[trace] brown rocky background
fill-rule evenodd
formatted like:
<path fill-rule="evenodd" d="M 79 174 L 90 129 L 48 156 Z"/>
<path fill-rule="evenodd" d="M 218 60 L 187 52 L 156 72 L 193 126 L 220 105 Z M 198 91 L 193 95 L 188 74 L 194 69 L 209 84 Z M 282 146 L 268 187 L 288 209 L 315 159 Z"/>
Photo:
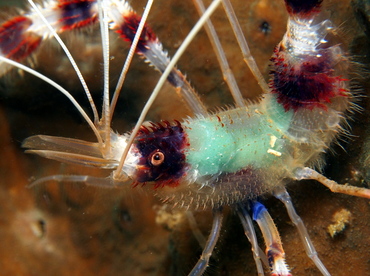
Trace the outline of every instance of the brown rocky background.
<path fill-rule="evenodd" d="M 151 194 L 151 190 L 144 192 L 140 188 L 104 189 L 73 183 L 50 182 L 30 189 L 26 187 L 31 181 L 47 175 L 64 174 L 99 175 L 103 173 L 78 166 L 71 166 L 25 154 L 21 148 L 21 142 L 27 137 L 38 134 L 62 136 L 95 141 L 92 132 L 67 100 L 41 81 L 14 70 L 2 79 L 0 90 L 0 275 L 186 275 L 196 262 L 201 250 L 190 229 L 184 213 L 165 210 Z M 334 194 L 316 182 L 299 182 L 287 186 L 297 210 L 303 219 L 320 257 L 332 275 L 370 275 L 370 209 L 369 200 Z M 232 1 L 252 51 L 263 73 L 267 76 L 269 60 L 274 46 L 281 38 L 285 30 L 286 14 L 282 1 Z M 345 48 L 361 66 L 356 65 L 355 86 L 365 96 L 369 79 L 368 69 L 369 33 L 369 5 L 366 1 L 332 0 L 324 5 L 328 15 L 339 28 L 339 32 Z M 352 125 L 354 136 L 341 143 L 346 151 L 335 145 L 335 154 L 328 154 L 326 175 L 339 182 L 365 186 L 369 177 L 368 140 L 365 130 L 369 124 L 368 100 L 363 97 L 358 100 L 364 111 L 353 115 Z M 187 75 L 210 109 L 232 103 L 205 34 L 201 32 L 177 66 Z M 227 209 L 224 226 L 206 275 L 257 275 L 249 244 L 236 215 Z M 148 21 L 172 56 L 196 20 L 197 14 L 190 1 L 156 0 Z M 139 58 L 135 58 L 115 114 L 113 129 L 121 133 L 131 129 L 159 74 L 146 66 Z M 101 55 L 97 29 L 91 28 L 83 32 L 75 32 L 63 37 L 80 65 L 99 106 L 102 83 Z M 265 202 L 281 234 L 288 261 L 294 275 L 320 275 L 305 253 L 296 231 L 282 205 L 276 199 L 267 197 Z M 62 51 L 52 42 L 47 42 L 38 53 L 28 60 L 28 64 L 60 83 L 68 90 L 89 110 L 80 85 Z M 254 99 L 261 91 L 246 68 L 223 14 L 218 12 L 212 18 L 224 45 L 232 68 L 246 98 Z M 149 115 L 148 120 L 179 119 L 191 114 L 177 98 L 171 87 L 166 86 Z M 111 82 L 114 86 L 126 52 L 126 46 L 112 33 L 112 59 Z M 211 226 L 210 211 L 194 213 L 201 232 L 206 236 Z M 346 225 L 334 238 L 329 235 L 327 228 L 331 225 L 339 225 L 341 221 Z M 1 17 L 5 19 L 17 11 L 3 7 L 10 1 L 0 1 Z M 133 1 L 132 5 L 140 13 L 146 1 Z"/>

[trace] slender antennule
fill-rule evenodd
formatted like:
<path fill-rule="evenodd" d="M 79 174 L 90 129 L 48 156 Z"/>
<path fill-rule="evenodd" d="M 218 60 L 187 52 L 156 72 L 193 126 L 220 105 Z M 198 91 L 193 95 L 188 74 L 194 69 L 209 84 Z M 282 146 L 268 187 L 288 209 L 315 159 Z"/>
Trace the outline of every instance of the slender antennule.
<path fill-rule="evenodd" d="M 243 97 L 238 86 L 234 76 L 229 65 L 224 51 L 221 44 L 211 20 L 208 20 L 205 26 L 206 31 L 212 45 L 213 49 L 215 53 L 222 71 L 224 79 L 228 85 L 231 93 L 235 102 L 238 107 L 243 107 L 245 106 Z M 200 15 L 204 13 L 205 9 L 204 5 L 202 0 L 193 0 L 194 3 Z"/>
<path fill-rule="evenodd" d="M 152 93 L 146 104 L 143 109 L 139 118 L 127 142 L 127 145 L 123 153 L 119 164 L 114 174 L 114 179 L 119 180 L 122 176 L 122 169 L 130 148 L 139 130 L 145 119 L 146 115 L 157 96 L 160 90 L 166 81 L 168 77 L 175 65 L 186 49 L 195 36 L 218 6 L 222 0 L 214 0 L 190 32 L 181 45 L 166 69 L 163 73 Z"/>

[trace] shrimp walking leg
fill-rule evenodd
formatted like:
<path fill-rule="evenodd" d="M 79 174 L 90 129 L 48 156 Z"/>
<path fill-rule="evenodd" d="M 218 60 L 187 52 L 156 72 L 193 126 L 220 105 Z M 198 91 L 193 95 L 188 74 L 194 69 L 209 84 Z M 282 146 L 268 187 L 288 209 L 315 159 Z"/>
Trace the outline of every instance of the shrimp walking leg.
<path fill-rule="evenodd" d="M 219 237 L 222 224 L 223 215 L 222 213 L 222 209 L 216 209 L 214 212 L 214 216 L 212 228 L 209 236 L 201 256 L 199 260 L 195 266 L 189 274 L 189 276 L 199 276 L 203 274 L 207 267 L 214 248 L 216 244 Z"/>
<path fill-rule="evenodd" d="M 227 84 L 234 99 L 236 106 L 242 107 L 245 106 L 243 97 L 237 84 L 235 77 L 232 72 L 227 60 L 226 56 L 211 20 L 208 20 L 205 26 L 207 33 L 219 63 L 221 69 L 223 73 L 223 76 Z M 195 0 L 194 3 L 200 15 L 204 14 L 205 8 L 201 0 Z"/>
<path fill-rule="evenodd" d="M 206 238 L 202 233 L 199 228 L 195 219 L 193 212 L 189 211 L 186 211 L 186 217 L 187 217 L 190 228 L 191 229 L 194 236 L 198 242 L 200 246 L 204 248 L 206 243 Z"/>
<path fill-rule="evenodd" d="M 300 168 L 295 171 L 295 178 L 298 180 L 315 180 L 319 182 L 329 188 L 332 192 L 336 193 L 340 193 L 360 197 L 369 198 L 370 200 L 370 190 L 365 188 L 363 188 L 347 185 L 341 185 L 332 180 L 329 179 L 324 176 L 316 171 L 310 168 L 306 167 L 302 168 Z"/>
<path fill-rule="evenodd" d="M 288 212 L 290 218 L 293 223 L 297 228 L 301 239 L 305 247 L 306 252 L 309 258 L 313 259 L 312 260 L 323 275 L 330 276 L 330 274 L 322 262 L 319 258 L 316 250 L 309 236 L 306 228 L 302 220 L 296 212 L 294 207 L 290 196 L 284 187 L 278 187 L 275 191 L 274 196 L 283 202 Z"/>
<path fill-rule="evenodd" d="M 238 211 L 237 211 L 241 222 L 244 229 L 244 232 L 252 246 L 252 249 L 253 255 L 257 269 L 258 275 L 262 276 L 265 274 L 264 273 L 261 261 L 262 260 L 264 264 L 268 267 L 268 261 L 266 255 L 258 245 L 257 238 L 254 227 L 252 223 L 252 220 L 245 207 L 241 204 L 239 204 L 238 207 Z"/>
<path fill-rule="evenodd" d="M 271 275 L 289 276 L 293 275 L 289 271 L 289 269 L 285 261 L 285 253 L 283 249 L 281 239 L 277 229 L 270 215 L 264 205 L 256 201 L 252 203 L 253 218 L 258 224 L 263 236 L 266 246 L 266 254 L 268 258 L 271 271 Z"/>

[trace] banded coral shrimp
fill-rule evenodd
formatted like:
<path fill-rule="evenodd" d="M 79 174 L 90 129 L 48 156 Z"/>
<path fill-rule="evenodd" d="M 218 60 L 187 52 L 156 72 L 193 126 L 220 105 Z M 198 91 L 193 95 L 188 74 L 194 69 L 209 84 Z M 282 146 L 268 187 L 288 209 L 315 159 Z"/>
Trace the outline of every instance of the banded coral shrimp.
<path fill-rule="evenodd" d="M 289 258 L 288 261 L 289 263 Z M 294 271 L 296 271 L 295 269 Z M 298 272 L 298 274 L 299 274 L 299 273 Z"/>

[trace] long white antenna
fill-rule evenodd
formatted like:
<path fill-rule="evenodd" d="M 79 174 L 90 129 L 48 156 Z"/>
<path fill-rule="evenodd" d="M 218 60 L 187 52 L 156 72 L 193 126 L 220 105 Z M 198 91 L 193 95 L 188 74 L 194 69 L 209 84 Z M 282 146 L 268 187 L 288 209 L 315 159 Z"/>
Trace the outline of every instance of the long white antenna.
<path fill-rule="evenodd" d="M 39 8 L 34 2 L 33 0 L 28 0 L 29 3 L 48 28 L 59 44 L 64 51 L 66 55 L 74 69 L 81 83 L 89 102 L 93 112 L 94 119 L 94 123 L 97 125 L 99 118 L 97 110 L 94 102 L 90 92 L 86 83 L 79 68 L 70 52 L 65 44 L 55 30 L 47 20 Z"/>
<path fill-rule="evenodd" d="M 99 132 L 90 118 L 79 104 L 69 92 L 61 86 L 49 78 L 30 68 L 24 65 L 7 58 L 0 56 L 0 60 L 29 73 L 48 83 L 54 87 L 62 93 L 69 99 L 89 125 L 95 134 L 99 143 L 102 144 L 103 141 L 101 136 Z"/>
<path fill-rule="evenodd" d="M 103 154 L 105 156 L 110 148 L 110 123 L 111 111 L 110 107 L 109 84 L 109 64 L 110 66 L 109 59 L 109 31 L 107 19 L 107 14 L 105 8 L 102 4 L 102 0 L 98 0 L 99 20 L 100 21 L 101 37 L 103 56 L 103 63 L 104 71 L 103 69 L 104 75 L 103 77 L 104 81 L 103 100 L 102 117 L 101 122 L 103 125 L 104 139 L 105 145 L 104 143 Z"/>

